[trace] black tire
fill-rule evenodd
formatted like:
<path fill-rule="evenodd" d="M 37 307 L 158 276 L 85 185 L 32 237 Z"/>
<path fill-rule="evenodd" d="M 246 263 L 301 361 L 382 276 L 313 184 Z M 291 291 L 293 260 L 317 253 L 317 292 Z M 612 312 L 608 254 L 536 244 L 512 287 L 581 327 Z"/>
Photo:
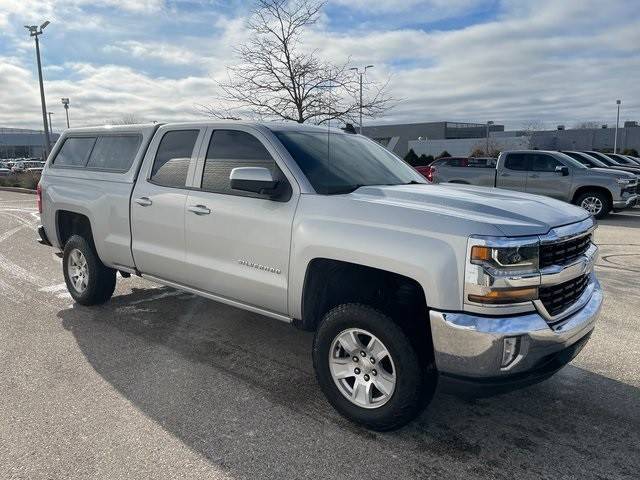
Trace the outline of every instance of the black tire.
<path fill-rule="evenodd" d="M 116 281 L 116 271 L 107 267 L 102 263 L 90 241 L 79 235 L 74 235 L 65 243 L 63 258 L 63 272 L 68 291 L 77 303 L 87 306 L 101 304 L 110 299 L 115 289 Z M 80 291 L 75 287 L 70 277 L 69 264 L 69 257 L 74 250 L 79 250 L 86 260 L 87 278 L 87 284 L 85 289 Z"/>
<path fill-rule="evenodd" d="M 349 420 L 376 431 L 387 431 L 399 428 L 417 417 L 433 398 L 437 382 L 437 374 L 433 360 L 423 361 L 433 355 L 420 355 L 403 330 L 390 317 L 371 307 L 360 304 L 344 304 L 334 308 L 325 315 L 314 337 L 313 352 L 313 360 L 315 372 L 322 391 L 335 409 Z M 347 399 L 335 383 L 331 374 L 329 363 L 330 350 L 334 339 L 343 331 L 352 328 L 362 329 L 372 333 L 384 344 L 392 359 L 395 367 L 396 381 L 395 389 L 387 402 L 380 406 L 372 409 L 359 406 Z"/>
<path fill-rule="evenodd" d="M 601 219 L 607 216 L 612 209 L 612 204 L 610 199 L 605 193 L 595 190 L 597 191 L 592 191 L 583 193 L 576 198 L 575 204 L 583 208 L 583 202 L 591 197 L 596 199 L 601 202 L 602 206 L 601 210 L 595 214 L 591 212 L 596 219 Z"/>

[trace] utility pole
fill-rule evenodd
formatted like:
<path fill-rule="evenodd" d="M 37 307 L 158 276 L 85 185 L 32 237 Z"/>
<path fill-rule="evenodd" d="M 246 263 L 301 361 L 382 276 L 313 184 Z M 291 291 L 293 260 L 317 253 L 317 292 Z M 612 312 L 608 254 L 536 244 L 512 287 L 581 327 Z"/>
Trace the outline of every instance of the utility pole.
<path fill-rule="evenodd" d="M 30 36 L 35 38 L 35 42 L 37 62 L 39 81 L 41 101 L 43 122 L 45 139 L 45 147 L 44 158 L 46 159 L 51 149 L 49 131 L 45 98 L 42 71 L 38 36 L 42 34 L 44 29 L 49 25 L 50 21 L 46 21 L 39 26 L 35 25 L 24 27 L 30 32 Z"/>
<path fill-rule="evenodd" d="M 486 148 L 485 153 L 488 157 L 490 155 L 489 152 L 489 141 L 490 125 L 492 125 L 495 123 L 492 121 L 487 121 L 486 126 Z"/>
<path fill-rule="evenodd" d="M 359 76 L 359 132 L 362 136 L 363 130 L 363 77 L 367 70 L 374 67 L 374 65 L 366 65 L 362 71 L 356 67 L 349 69 L 355 71 Z"/>
<path fill-rule="evenodd" d="M 616 99 L 617 109 L 617 116 L 615 132 L 614 145 L 614 154 L 617 153 L 618 130 L 619 126 L 619 122 L 620 110 L 621 101 L 619 98 L 617 101 Z"/>
<path fill-rule="evenodd" d="M 66 98 L 61 98 L 61 101 L 64 107 L 66 115 L 66 120 L 67 128 L 70 128 L 69 119 L 69 98 L 65 97 Z"/>

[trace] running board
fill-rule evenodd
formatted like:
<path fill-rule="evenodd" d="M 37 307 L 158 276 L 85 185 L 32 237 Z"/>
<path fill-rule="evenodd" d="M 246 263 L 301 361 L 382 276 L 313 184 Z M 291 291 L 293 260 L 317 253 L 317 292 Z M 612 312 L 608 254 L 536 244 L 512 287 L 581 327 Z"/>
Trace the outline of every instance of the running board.
<path fill-rule="evenodd" d="M 139 274 L 142 278 L 167 286 L 190 293 L 231 306 L 269 317 L 287 323 L 292 323 L 293 319 L 285 315 L 280 314 L 251 305 L 216 295 L 197 289 L 183 285 L 157 277 L 145 274 Z"/>

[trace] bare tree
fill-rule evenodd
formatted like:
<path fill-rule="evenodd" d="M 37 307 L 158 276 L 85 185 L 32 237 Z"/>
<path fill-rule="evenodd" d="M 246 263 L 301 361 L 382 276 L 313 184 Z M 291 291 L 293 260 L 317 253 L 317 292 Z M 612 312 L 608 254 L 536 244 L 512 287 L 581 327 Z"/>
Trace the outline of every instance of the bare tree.
<path fill-rule="evenodd" d="M 247 24 L 251 39 L 235 49 L 240 62 L 234 66 L 227 67 L 227 79 L 219 84 L 223 92 L 219 101 L 232 104 L 231 108 L 221 108 L 217 105 L 200 107 L 204 113 L 219 118 L 236 118 L 244 116 L 260 119 L 276 119 L 303 122 L 321 123 L 334 119 L 340 119 L 346 122 L 354 122 L 360 109 L 359 90 L 359 79 L 348 68 L 348 63 L 337 65 L 318 57 L 317 51 L 307 52 L 302 48 L 301 38 L 305 30 L 317 23 L 324 1 L 317 0 L 258 0 Z M 380 85 L 368 81 L 364 86 L 369 94 L 362 101 L 363 116 L 372 117 L 379 115 L 391 107 L 394 101 L 386 92 L 387 83 Z"/>

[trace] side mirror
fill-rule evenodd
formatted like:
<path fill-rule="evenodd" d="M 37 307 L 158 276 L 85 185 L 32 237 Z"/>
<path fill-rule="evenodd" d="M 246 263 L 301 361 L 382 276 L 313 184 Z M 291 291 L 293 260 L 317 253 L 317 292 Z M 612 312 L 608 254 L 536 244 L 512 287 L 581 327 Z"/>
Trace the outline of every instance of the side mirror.
<path fill-rule="evenodd" d="M 269 169 L 262 167 L 239 167 L 232 169 L 230 176 L 230 185 L 232 189 L 251 192 L 259 194 L 274 195 L 279 182 L 274 178 L 272 173 Z"/>
<path fill-rule="evenodd" d="M 555 171 L 561 173 L 563 177 L 564 176 L 568 176 L 569 174 L 569 168 L 566 166 L 556 166 L 555 169 Z"/>

